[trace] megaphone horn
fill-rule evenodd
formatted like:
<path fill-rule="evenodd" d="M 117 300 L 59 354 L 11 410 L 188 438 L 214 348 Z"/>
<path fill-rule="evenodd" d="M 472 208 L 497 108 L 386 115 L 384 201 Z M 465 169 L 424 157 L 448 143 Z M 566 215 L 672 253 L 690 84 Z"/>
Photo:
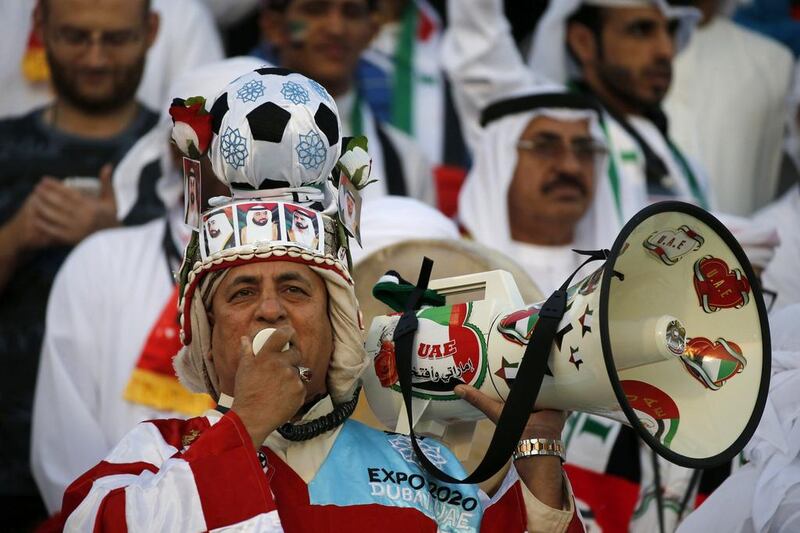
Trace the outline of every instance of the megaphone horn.
<path fill-rule="evenodd" d="M 724 463 L 741 451 L 754 432 L 764 408 L 770 375 L 770 346 L 766 313 L 758 282 L 743 251 L 729 231 L 715 218 L 700 208 L 680 202 L 662 202 L 643 209 L 623 227 L 603 266 L 567 289 L 566 312 L 556 328 L 536 408 L 588 412 L 629 424 L 661 456 L 683 467 L 706 468 Z M 433 425 L 443 426 L 483 418 L 483 414 L 452 393 L 456 384 L 467 383 L 504 402 L 515 383 L 525 349 L 539 321 L 543 302 L 525 305 L 507 272 L 493 271 L 432 281 L 429 286 L 448 298 L 445 306 L 420 309 L 416 314 L 418 325 L 411 356 L 411 395 L 424 410 L 414 413 L 416 429 Z M 387 426 L 396 428 L 403 413 L 393 341 L 398 316 L 375 317 L 365 345 L 373 360 L 372 370 L 365 373 L 365 389 L 372 411 Z M 484 299 L 458 302 L 452 297 L 477 288 L 484 289 Z"/>

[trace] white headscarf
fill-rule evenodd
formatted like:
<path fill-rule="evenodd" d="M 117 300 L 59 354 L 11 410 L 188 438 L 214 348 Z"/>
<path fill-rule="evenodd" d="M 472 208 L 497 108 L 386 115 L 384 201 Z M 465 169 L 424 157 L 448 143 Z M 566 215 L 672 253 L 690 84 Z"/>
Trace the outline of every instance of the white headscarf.
<path fill-rule="evenodd" d="M 275 239 L 274 232 L 276 220 L 274 222 L 272 211 L 265 206 L 259 208 L 257 207 L 250 208 L 246 216 L 246 242 L 243 238 L 243 243 L 253 243 L 261 241 L 269 241 Z M 254 215 L 260 211 L 265 211 L 269 222 L 261 226 L 254 222 Z"/>
<path fill-rule="evenodd" d="M 205 258 L 199 253 L 197 240 L 193 240 L 187 248 L 184 263 L 180 273 L 182 290 L 180 304 L 181 340 L 185 345 L 172 361 L 179 379 L 190 391 L 210 393 L 214 398 L 221 392 L 211 356 L 211 332 L 207 307 L 225 276 L 233 267 L 246 263 L 287 260 L 305 264 L 325 281 L 328 294 L 328 313 L 331 323 L 334 344 L 327 376 L 328 391 L 335 405 L 351 400 L 368 361 L 363 344 L 359 309 L 351 277 L 339 253 L 341 242 L 326 243 L 326 250 L 310 249 L 282 241 L 269 241 L 231 247 Z M 336 162 L 328 161 L 328 149 L 323 170 L 296 172 L 291 166 L 303 163 L 285 156 L 289 153 L 299 154 L 298 146 L 281 143 L 281 158 L 274 158 L 275 150 L 248 150 L 248 165 L 216 176 L 227 185 L 246 183 L 256 187 L 265 173 L 277 173 L 283 176 L 292 176 L 291 187 L 250 191 L 249 197 L 265 201 L 281 201 L 290 202 L 306 189 L 313 189 L 315 196 L 321 192 L 316 188 L 306 186 L 325 180 L 325 195 L 335 198 L 332 184 L 321 176 Z M 307 114 L 311 108 L 316 109 L 327 94 L 316 82 L 298 74 L 291 74 L 293 82 L 299 89 L 275 74 L 247 73 L 244 77 L 238 73 L 223 80 L 216 96 L 206 100 L 206 110 L 210 109 L 225 96 L 229 109 L 223 116 L 223 126 L 229 115 L 234 123 L 250 106 L 254 97 L 262 104 L 278 97 L 268 91 L 261 95 L 239 92 L 247 81 L 270 83 L 269 75 L 286 85 L 286 94 L 280 93 L 283 99 L 305 94 L 308 86 L 316 96 L 305 101 L 299 96 L 292 115 Z M 214 163 L 214 147 L 221 152 L 227 150 L 220 138 L 228 134 L 223 128 L 212 137 L 209 156 L 215 169 L 233 164 L 226 161 Z M 332 101 L 325 100 L 337 127 L 336 150 L 338 154 L 338 111 Z M 189 84 L 180 97 L 187 98 L 198 94 L 198 87 Z M 253 138 L 249 128 L 243 128 L 240 134 L 245 136 L 245 143 L 252 148 Z M 231 197 L 217 197 L 215 204 L 218 208 L 231 203 Z M 308 207 L 318 201 L 311 198 L 293 201 Z M 335 200 L 328 205 L 330 212 L 336 212 Z M 232 92 L 238 97 L 228 100 L 227 95 Z M 232 193 L 244 191 L 231 187 Z M 302 115 L 299 124 L 306 124 Z"/>
<path fill-rule="evenodd" d="M 362 247 L 354 244 L 350 250 L 354 266 L 375 251 L 411 239 L 459 239 L 460 235 L 456 224 L 439 211 L 413 198 L 386 195 L 363 203 L 361 215 L 361 225 Z"/>
<path fill-rule="evenodd" d="M 571 58 L 567 48 L 566 29 L 568 19 L 582 5 L 612 8 L 627 7 L 638 7 L 654 5 L 669 19 L 677 19 L 679 24 L 676 34 L 676 47 L 679 52 L 688 42 L 695 26 L 702 16 L 696 8 L 671 6 L 666 0 L 553 0 L 537 25 L 528 58 L 528 63 L 535 72 L 557 83 L 566 83 L 572 79 L 579 78 L 580 70 Z"/>
<path fill-rule="evenodd" d="M 533 119 L 543 116 L 563 121 L 573 121 L 589 119 L 591 136 L 599 143 L 604 143 L 604 136 L 596 113 L 588 110 L 570 109 L 537 108 L 532 110 L 504 116 L 487 124 L 482 133 L 475 152 L 473 167 L 468 175 L 459 197 L 459 219 L 476 241 L 496 249 L 513 258 L 519 245 L 511 238 L 508 208 L 508 192 L 517 164 L 517 143 L 524 130 Z M 610 248 L 621 226 L 617 218 L 609 182 L 605 172 L 607 166 L 604 159 L 595 165 L 594 199 L 589 209 L 577 226 L 573 246 L 580 249 Z M 566 93 L 563 87 L 551 85 L 542 88 L 535 94 L 554 93 Z"/>
<path fill-rule="evenodd" d="M 299 210 L 293 212 L 291 228 L 292 237 L 292 241 L 297 242 L 307 247 L 312 248 L 315 246 L 314 241 L 317 236 L 317 234 L 314 227 L 312 218 L 308 215 Z M 305 219 L 308 222 L 306 228 L 300 228 L 297 224 L 298 217 Z"/>
<path fill-rule="evenodd" d="M 210 217 L 206 222 L 203 229 L 206 233 L 206 241 L 211 251 L 218 251 L 223 249 L 226 243 L 228 243 L 233 234 L 233 227 L 225 212 L 220 212 Z M 215 236 L 211 235 L 212 226 L 219 233 Z"/>

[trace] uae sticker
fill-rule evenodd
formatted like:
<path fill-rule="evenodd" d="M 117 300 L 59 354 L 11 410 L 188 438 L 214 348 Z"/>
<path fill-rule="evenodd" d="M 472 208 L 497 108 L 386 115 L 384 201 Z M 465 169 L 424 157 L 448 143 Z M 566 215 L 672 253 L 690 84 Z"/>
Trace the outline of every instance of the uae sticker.
<path fill-rule="evenodd" d="M 705 387 L 714 391 L 719 390 L 725 382 L 743 371 L 747 363 L 740 347 L 736 344 L 723 338 L 718 338 L 715 342 L 703 337 L 696 337 L 689 340 L 684 354 L 681 359 L 687 371 Z"/>
<path fill-rule="evenodd" d="M 603 271 L 603 267 L 601 267 L 596 270 L 590 275 L 585 278 L 580 284 L 578 291 L 579 295 L 587 296 L 591 294 L 596 290 L 599 285 L 602 278 Z"/>
<path fill-rule="evenodd" d="M 724 260 L 710 256 L 706 256 L 695 262 L 693 283 L 701 306 L 706 313 L 712 313 L 722 309 L 734 308 L 738 309 L 748 304 L 750 298 L 749 294 L 751 289 L 749 281 L 738 268 L 730 269 Z"/>
<path fill-rule="evenodd" d="M 183 163 L 184 185 L 184 223 L 196 231 L 200 231 L 201 197 L 201 168 L 199 160 L 184 157 L 182 161 Z"/>
<path fill-rule="evenodd" d="M 512 386 L 516 378 L 519 368 L 519 361 L 515 362 L 512 362 L 501 356 L 501 368 L 493 373 L 495 375 L 504 380 L 509 388 Z"/>
<path fill-rule="evenodd" d="M 659 442 L 668 448 L 677 432 L 680 419 L 679 409 L 673 399 L 663 391 L 652 385 L 641 381 L 631 380 L 624 380 L 620 383 L 629 404 L 634 410 L 642 426 Z"/>
<path fill-rule="evenodd" d="M 413 349 L 411 374 L 412 382 L 412 393 L 418 397 L 430 399 L 458 399 L 452 390 L 456 385 L 464 383 L 479 388 L 484 380 L 487 366 L 485 338 L 479 328 L 469 322 L 469 317 L 472 307 L 468 302 L 454 305 L 424 309 L 418 313 L 418 328 Z M 399 389 L 395 384 L 393 388 Z"/>
<path fill-rule="evenodd" d="M 686 255 L 691 252 L 699 250 L 704 243 L 704 238 L 685 224 L 674 230 L 670 229 L 653 232 L 643 243 L 643 246 L 655 257 L 668 266 L 674 265 Z"/>
<path fill-rule="evenodd" d="M 524 346 L 528 344 L 533 330 L 539 318 L 540 304 L 535 304 L 527 308 L 515 311 L 501 318 L 498 322 L 497 329 L 504 339 L 517 345 Z"/>
<path fill-rule="evenodd" d="M 399 379 L 396 366 L 395 345 L 393 340 L 394 332 L 399 321 L 400 315 L 391 316 L 384 326 L 379 336 L 379 347 L 373 361 L 375 371 L 380 382 L 383 387 L 389 387 L 397 383 Z"/>

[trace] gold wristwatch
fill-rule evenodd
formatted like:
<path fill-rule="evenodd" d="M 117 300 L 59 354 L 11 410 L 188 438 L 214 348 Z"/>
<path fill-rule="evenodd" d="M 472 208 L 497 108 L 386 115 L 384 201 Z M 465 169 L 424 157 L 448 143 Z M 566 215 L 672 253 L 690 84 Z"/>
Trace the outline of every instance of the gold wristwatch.
<path fill-rule="evenodd" d="M 513 458 L 515 461 L 523 458 L 535 456 L 555 456 L 559 458 L 563 464 L 566 457 L 564 445 L 562 441 L 557 439 L 535 438 L 521 439 L 513 453 Z"/>

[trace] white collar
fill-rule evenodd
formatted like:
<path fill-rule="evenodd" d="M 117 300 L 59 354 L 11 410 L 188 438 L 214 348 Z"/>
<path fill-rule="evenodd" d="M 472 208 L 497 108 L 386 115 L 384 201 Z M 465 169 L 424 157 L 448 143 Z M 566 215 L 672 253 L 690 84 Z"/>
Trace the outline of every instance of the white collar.
<path fill-rule="evenodd" d="M 276 431 L 267 436 L 262 444 L 277 455 L 284 461 L 307 483 L 312 480 L 326 458 L 335 441 L 343 424 L 334 429 L 309 440 L 297 442 L 285 439 Z M 304 414 L 298 422 L 306 422 L 326 415 L 333 411 L 334 407 L 331 397 L 327 395 L 318 401 Z M 234 398 L 221 392 L 218 402 L 218 406 L 228 409 L 233 405 Z M 210 413 L 219 417 L 220 411 L 215 410 Z"/>

